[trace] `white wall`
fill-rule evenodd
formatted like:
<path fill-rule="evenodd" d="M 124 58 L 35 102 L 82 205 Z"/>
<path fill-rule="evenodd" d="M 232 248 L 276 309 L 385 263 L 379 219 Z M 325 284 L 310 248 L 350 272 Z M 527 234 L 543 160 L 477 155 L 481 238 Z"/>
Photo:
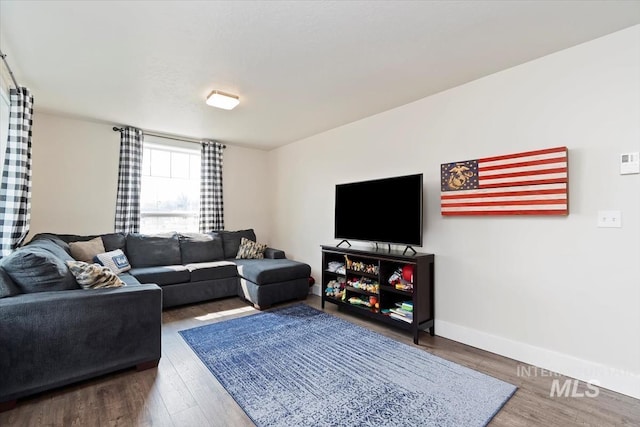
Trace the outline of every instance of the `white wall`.
<path fill-rule="evenodd" d="M 258 241 L 264 243 L 271 243 L 272 239 L 271 226 L 270 204 L 269 199 L 272 185 L 269 171 L 266 151 L 232 146 L 227 145 L 224 154 L 223 184 L 225 215 L 225 229 L 230 230 L 236 230 L 250 228 L 254 228 Z"/>
<path fill-rule="evenodd" d="M 424 172 L 426 217 L 422 251 L 436 253 L 436 334 L 585 380 L 597 379 L 603 386 L 640 398 L 640 175 L 619 176 L 617 162 L 620 153 L 640 150 L 640 26 L 636 26 L 339 128 L 300 141 L 268 153 L 275 183 L 272 202 L 274 243 L 292 257 L 312 264 L 313 275 L 320 280 L 320 245 L 333 243 L 333 200 L 335 183 Z M 565 145 L 569 148 L 570 188 L 570 215 L 566 217 L 533 217 L 443 218 L 439 211 L 439 168 L 441 163 Z M 622 210 L 623 229 L 596 229 L 596 211 L 608 209 Z M 381 202 L 402 215 L 400 206 L 389 197 Z"/>
<path fill-rule="evenodd" d="M 119 134 L 112 131 L 112 125 L 45 113 L 35 110 L 33 130 L 33 174 L 31 236 L 40 232 L 83 234 L 107 233 L 113 231 L 119 155 Z M 270 231 L 269 216 L 263 212 L 268 204 L 268 192 L 269 188 L 267 155 L 265 151 L 227 145 L 224 155 L 223 184 L 226 229 L 254 228 L 260 241 L 269 243 Z"/>
<path fill-rule="evenodd" d="M 113 232 L 118 169 L 119 136 L 107 125 L 43 113 L 36 110 L 33 121 L 32 152 L 33 169 L 32 208 L 30 235 L 42 232 L 48 232 L 78 234 L 92 234 Z"/>

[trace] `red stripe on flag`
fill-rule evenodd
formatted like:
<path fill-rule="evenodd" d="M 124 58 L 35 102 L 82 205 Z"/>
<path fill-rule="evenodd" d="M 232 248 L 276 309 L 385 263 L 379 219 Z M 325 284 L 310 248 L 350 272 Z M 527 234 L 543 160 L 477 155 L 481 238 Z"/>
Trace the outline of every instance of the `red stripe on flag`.
<path fill-rule="evenodd" d="M 479 170 L 482 171 L 498 170 L 499 169 L 521 167 L 532 166 L 565 162 L 566 164 L 566 158 L 562 157 L 556 157 L 552 158 L 530 161 L 518 162 L 513 163 L 503 164 L 488 166 L 479 166 Z"/>
<path fill-rule="evenodd" d="M 530 151 L 507 155 L 497 156 L 478 159 L 478 163 L 502 160 L 513 159 L 523 157 L 538 155 L 555 153 L 566 152 L 567 151 L 566 147 L 556 147 L 547 149 Z"/>
<path fill-rule="evenodd" d="M 560 168 L 555 168 L 539 170 L 525 171 L 508 173 L 488 175 L 482 176 L 483 169 L 479 169 L 479 175 L 480 185 L 482 188 L 482 183 L 481 183 L 483 179 L 495 179 L 517 177 L 530 176 L 543 175 L 557 173 L 567 173 L 567 167 L 558 167 Z"/>
<path fill-rule="evenodd" d="M 451 212 L 441 212 L 442 216 L 478 216 L 501 215 L 568 215 L 568 209 L 563 210 L 506 210 L 484 211 Z"/>
<path fill-rule="evenodd" d="M 565 183 L 567 182 L 567 178 L 555 178 L 553 179 L 539 180 L 523 181 L 519 181 L 517 185 L 520 186 L 533 185 L 542 184 Z M 484 189 L 491 188 L 503 188 L 514 187 L 514 182 L 508 182 L 504 183 L 485 184 L 480 187 Z"/>
<path fill-rule="evenodd" d="M 532 205 L 550 205 L 561 204 L 563 205 L 567 203 L 566 199 L 541 199 L 537 200 L 524 200 L 502 201 L 469 202 L 453 203 L 447 203 L 441 207 L 451 208 L 456 207 L 471 207 L 494 206 L 509 206 Z"/>
<path fill-rule="evenodd" d="M 488 193 L 477 193 L 471 194 L 457 195 L 458 192 L 444 192 L 441 197 L 441 199 L 477 198 L 493 197 L 516 196 L 543 195 L 566 194 L 566 189 L 559 188 L 559 189 L 536 190 L 518 191 L 500 191 Z"/>

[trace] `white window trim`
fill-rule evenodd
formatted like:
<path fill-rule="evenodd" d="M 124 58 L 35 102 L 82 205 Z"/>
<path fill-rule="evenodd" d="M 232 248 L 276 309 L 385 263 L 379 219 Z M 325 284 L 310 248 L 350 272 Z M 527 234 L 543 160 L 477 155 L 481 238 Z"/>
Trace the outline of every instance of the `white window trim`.
<path fill-rule="evenodd" d="M 143 149 L 157 150 L 172 153 L 181 153 L 201 157 L 201 151 L 198 145 L 193 143 L 178 141 L 168 141 L 165 139 L 149 136 L 144 136 Z M 146 218 L 150 219 L 155 218 L 192 218 L 197 221 L 200 214 L 199 210 L 197 211 L 165 211 L 159 212 L 141 210 L 140 214 L 141 218 Z M 166 178 L 172 179 L 169 177 L 161 177 Z M 183 178 L 175 178 L 179 179 Z"/>
<path fill-rule="evenodd" d="M 144 135 L 143 148 L 162 149 L 170 151 L 179 151 L 191 154 L 201 154 L 201 149 L 199 144 L 186 141 L 170 140 L 149 135 Z"/>
<path fill-rule="evenodd" d="M 195 211 L 165 211 L 163 212 L 141 212 L 141 217 L 183 217 L 185 218 L 190 217 L 197 216 L 200 214 Z"/>

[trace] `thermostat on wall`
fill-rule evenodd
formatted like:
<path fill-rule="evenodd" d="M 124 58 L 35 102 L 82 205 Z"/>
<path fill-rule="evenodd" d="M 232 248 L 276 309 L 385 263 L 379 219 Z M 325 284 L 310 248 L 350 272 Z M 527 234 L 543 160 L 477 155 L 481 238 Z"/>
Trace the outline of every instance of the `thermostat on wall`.
<path fill-rule="evenodd" d="M 640 173 L 640 154 L 637 152 L 633 153 L 627 153 L 621 154 L 620 161 L 620 175 L 629 174 L 636 174 Z"/>

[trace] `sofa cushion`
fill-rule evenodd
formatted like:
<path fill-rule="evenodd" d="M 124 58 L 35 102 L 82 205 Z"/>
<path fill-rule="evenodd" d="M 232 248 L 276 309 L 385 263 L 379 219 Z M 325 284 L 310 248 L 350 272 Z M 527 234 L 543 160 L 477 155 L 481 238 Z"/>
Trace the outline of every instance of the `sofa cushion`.
<path fill-rule="evenodd" d="M 226 261 L 218 261 L 214 262 L 208 262 L 187 264 L 186 266 L 191 274 L 191 281 L 194 282 L 208 280 L 213 280 L 237 277 L 238 274 L 237 267 L 234 263 Z"/>
<path fill-rule="evenodd" d="M 132 268 L 129 273 L 142 283 L 154 283 L 160 285 L 159 286 L 190 282 L 190 273 L 186 266 L 180 265 L 169 265 L 167 266 L 159 266 L 136 268 Z"/>
<path fill-rule="evenodd" d="M 68 244 L 72 242 L 80 242 L 92 240 L 97 237 L 101 237 L 106 251 L 110 251 L 118 249 L 124 250 L 126 245 L 126 236 L 122 233 L 110 233 L 99 235 L 82 235 L 64 234 L 43 233 L 35 235 L 31 242 L 42 239 L 52 240 L 64 249 L 70 254 Z"/>
<path fill-rule="evenodd" d="M 119 249 L 124 251 L 126 248 L 126 238 L 125 234 L 121 233 L 109 233 L 101 235 L 103 241 L 104 247 L 106 252 L 110 252 Z"/>
<path fill-rule="evenodd" d="M 231 231 L 218 231 L 212 232 L 218 234 L 222 237 L 224 250 L 224 257 L 227 259 L 236 257 L 241 242 L 241 238 L 244 237 L 252 241 L 256 241 L 256 237 L 255 233 L 253 229 L 245 229 L 247 230 Z"/>
<path fill-rule="evenodd" d="M 264 259 L 260 260 L 252 259 L 237 259 L 233 261 L 238 267 L 238 274 L 244 278 L 259 285 L 274 283 L 309 277 L 311 272 L 310 266 L 306 264 L 286 259 Z"/>
<path fill-rule="evenodd" d="M 214 261 L 224 259 L 224 255 L 222 238 L 217 234 L 183 233 L 179 237 L 182 264 L 188 264 Z"/>
<path fill-rule="evenodd" d="M 169 266 L 181 264 L 180 244 L 177 233 L 172 233 L 152 235 L 148 235 L 133 233 L 126 236 L 126 250 L 127 256 L 133 268 L 142 268 L 156 266 Z"/>
<path fill-rule="evenodd" d="M 275 259 L 282 259 L 286 258 L 286 255 L 284 251 L 272 248 L 267 247 L 264 254 L 264 258 Z"/>
<path fill-rule="evenodd" d="M 238 259 L 263 259 L 264 255 L 267 245 L 250 240 L 242 236 L 241 241 L 236 257 Z"/>
<path fill-rule="evenodd" d="M 124 286 L 125 284 L 118 276 L 107 267 L 102 266 L 98 264 L 92 264 L 81 261 L 66 261 L 67 266 L 77 281 L 83 289 L 91 289 L 112 288 Z"/>
<path fill-rule="evenodd" d="M 36 241 L 41 240 L 48 240 L 54 243 L 62 248 L 66 252 L 70 255 L 70 249 L 67 241 L 65 241 L 55 234 L 47 233 L 39 233 L 34 236 L 28 244 L 32 244 Z"/>
<path fill-rule="evenodd" d="M 21 293 L 19 289 L 10 277 L 3 268 L 0 268 L 0 298 L 8 297 L 16 295 Z"/>
<path fill-rule="evenodd" d="M 63 261 L 71 261 L 75 260 L 70 254 L 69 252 L 59 245 L 52 239 L 42 239 L 31 242 L 23 248 L 40 248 L 52 254 L 57 257 Z"/>
<path fill-rule="evenodd" d="M 124 282 L 126 286 L 137 286 L 141 285 L 140 281 L 139 281 L 133 276 L 127 272 L 125 273 L 118 274 L 118 277 Z"/>
<path fill-rule="evenodd" d="M 30 244 L 17 250 L 2 260 L 2 266 L 13 281 L 22 293 L 28 293 L 76 289 L 80 288 L 63 260 L 49 251 L 37 245 Z M 69 255 L 67 260 L 74 260 Z M 59 249 L 64 252 L 60 247 Z"/>
<path fill-rule="evenodd" d="M 68 244 L 70 251 L 71 255 L 74 259 L 88 263 L 92 263 L 94 257 L 98 254 L 104 253 L 105 250 L 102 239 L 103 238 L 97 237 L 87 241 L 71 242 Z"/>

